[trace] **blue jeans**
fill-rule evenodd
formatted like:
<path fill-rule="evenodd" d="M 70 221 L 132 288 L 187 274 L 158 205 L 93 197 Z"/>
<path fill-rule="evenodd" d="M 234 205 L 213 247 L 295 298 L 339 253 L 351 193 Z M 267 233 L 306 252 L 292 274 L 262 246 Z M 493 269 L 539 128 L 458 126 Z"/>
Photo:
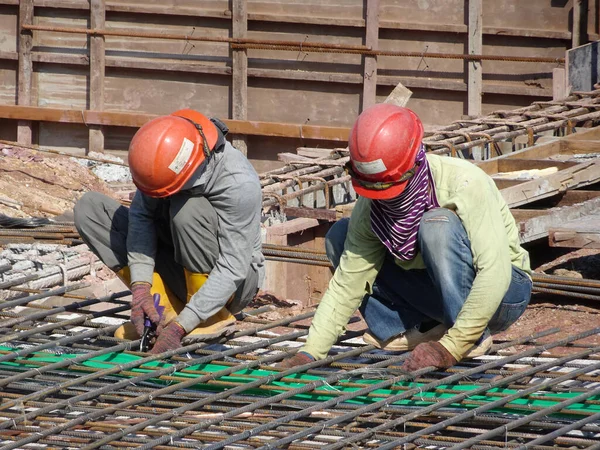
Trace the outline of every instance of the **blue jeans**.
<path fill-rule="evenodd" d="M 364 297 L 360 310 L 372 334 L 381 340 L 386 340 L 425 322 L 438 322 L 452 328 L 471 289 L 476 274 L 469 239 L 460 219 L 450 210 L 443 208 L 436 208 L 425 213 L 421 221 L 417 242 L 427 269 L 419 270 L 405 270 L 395 264 L 393 257 L 389 253 L 373 285 L 373 293 Z M 528 304 L 531 296 L 532 282 L 525 272 L 512 265 L 512 278 L 509 288 L 496 312 L 488 324 L 491 333 L 503 332 L 521 316 Z M 342 219 L 333 225 L 326 236 L 326 253 L 335 269 L 339 265 L 348 229 L 349 219 Z"/>

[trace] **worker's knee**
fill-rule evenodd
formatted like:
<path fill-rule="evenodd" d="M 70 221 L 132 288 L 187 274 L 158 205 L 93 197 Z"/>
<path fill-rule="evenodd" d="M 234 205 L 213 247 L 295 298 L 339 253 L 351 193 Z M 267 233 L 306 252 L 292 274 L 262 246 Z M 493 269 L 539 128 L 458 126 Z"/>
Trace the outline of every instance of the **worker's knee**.
<path fill-rule="evenodd" d="M 343 251 L 349 224 L 349 218 L 343 218 L 334 224 L 327 233 L 325 239 L 325 246 L 327 257 L 335 268 L 339 265 L 339 261 Z"/>
<path fill-rule="evenodd" d="M 426 212 L 421 219 L 418 237 L 421 250 L 425 253 L 431 252 L 440 253 L 457 245 L 462 246 L 468 243 L 468 237 L 465 229 L 462 223 L 456 214 L 451 210 L 444 208 L 436 208 Z"/>
<path fill-rule="evenodd" d="M 215 209 L 206 198 L 202 197 L 180 198 L 174 197 L 171 201 L 171 220 L 173 233 L 184 236 L 194 236 L 199 233 L 206 238 L 217 235 L 218 223 L 218 218 Z"/>
<path fill-rule="evenodd" d="M 79 231 L 93 216 L 97 214 L 101 204 L 103 203 L 104 195 L 97 192 L 86 192 L 75 205 L 73 210 L 74 216 L 74 224 Z"/>

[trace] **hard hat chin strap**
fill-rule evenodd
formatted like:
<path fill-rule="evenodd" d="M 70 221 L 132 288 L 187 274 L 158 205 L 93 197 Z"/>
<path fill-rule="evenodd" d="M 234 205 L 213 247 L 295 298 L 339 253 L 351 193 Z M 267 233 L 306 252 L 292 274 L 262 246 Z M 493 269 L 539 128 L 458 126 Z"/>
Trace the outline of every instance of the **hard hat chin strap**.
<path fill-rule="evenodd" d="M 207 161 L 210 158 L 212 154 L 211 150 L 208 145 L 206 137 L 203 131 L 203 129 L 201 125 L 186 117 L 178 116 L 176 117 L 180 117 L 184 119 L 190 123 L 196 128 L 200 135 L 202 139 L 203 145 L 203 152 Z"/>

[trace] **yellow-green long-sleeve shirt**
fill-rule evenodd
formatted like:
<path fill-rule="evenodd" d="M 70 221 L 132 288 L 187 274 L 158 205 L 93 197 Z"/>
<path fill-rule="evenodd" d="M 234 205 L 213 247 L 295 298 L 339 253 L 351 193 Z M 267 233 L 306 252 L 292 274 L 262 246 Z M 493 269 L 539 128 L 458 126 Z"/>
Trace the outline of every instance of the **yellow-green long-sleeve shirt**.
<path fill-rule="evenodd" d="M 439 342 L 459 361 L 481 335 L 500 304 L 509 287 L 511 280 L 511 264 L 530 274 L 529 255 L 520 245 L 517 227 L 508 207 L 491 178 L 475 165 L 459 159 L 427 154 L 439 206 L 454 211 L 461 220 L 470 241 L 476 275 L 470 292 L 453 326 Z M 319 359 L 324 359 L 337 338 L 345 331 L 347 323 L 360 305 L 365 294 L 372 293 L 372 286 L 385 258 L 387 250 L 372 230 L 370 216 L 371 200 L 361 197 L 357 201 L 351 216 L 343 253 L 338 267 L 323 297 L 312 322 L 306 344 L 300 349 Z M 414 259 L 407 262 L 396 260 L 396 264 L 405 270 L 426 268 L 419 252 Z"/>

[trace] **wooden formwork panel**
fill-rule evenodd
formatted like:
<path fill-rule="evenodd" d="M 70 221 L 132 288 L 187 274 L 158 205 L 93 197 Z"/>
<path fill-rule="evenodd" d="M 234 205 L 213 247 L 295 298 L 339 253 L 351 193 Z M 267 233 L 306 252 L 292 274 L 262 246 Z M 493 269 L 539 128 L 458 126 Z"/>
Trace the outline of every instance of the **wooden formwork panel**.
<path fill-rule="evenodd" d="M 3 5 L 0 4 L 0 52 L 17 52 L 17 9 L 15 6 Z"/>
<path fill-rule="evenodd" d="M 102 5 L 101 25 L 108 31 L 180 36 L 188 39 L 169 39 L 146 36 L 105 36 L 101 62 L 90 68 L 89 36 L 65 32 L 33 31 L 33 51 L 20 55 L 33 61 L 32 98 L 18 104 L 61 108 L 92 109 L 89 105 L 103 105 L 104 110 L 162 114 L 188 106 L 222 118 L 348 127 L 364 107 L 386 96 L 399 81 L 415 92 L 410 105 L 428 125 L 441 126 L 468 114 L 467 90 L 476 89 L 466 76 L 467 63 L 459 57 L 435 58 L 431 54 L 461 55 L 469 53 L 469 0 L 420 0 L 412 3 L 387 0 L 308 0 L 228 1 L 167 0 L 162 2 L 99 0 L 0 0 L 0 59 L 4 65 L 17 60 L 18 10 L 29 1 L 34 8 L 33 26 L 91 28 L 90 4 Z M 558 2 L 531 0 L 525 8 L 519 0 L 485 1 L 482 8 L 483 54 L 489 56 L 562 58 L 570 43 L 574 0 Z M 481 86 L 483 113 L 500 108 L 508 109 L 552 96 L 551 72 L 559 64 L 552 62 L 487 61 L 482 61 L 483 79 Z M 369 48 L 384 51 L 415 52 L 415 56 L 381 55 L 375 58 L 343 51 L 307 51 L 308 44 L 362 46 L 366 44 L 370 35 Z M 242 39 L 304 43 L 305 47 L 291 47 L 284 50 L 252 46 L 243 51 L 224 41 L 234 36 Z M 14 104 L 17 79 L 12 67 L 0 67 L 0 104 Z M 597 36 L 597 3 L 587 2 L 587 36 Z M 103 93 L 92 92 L 89 79 L 102 80 Z M 194 40 L 201 36 L 223 42 Z M 100 77 L 98 70 L 105 63 L 106 73 Z M 365 59 L 374 70 L 365 71 Z M 280 150 L 291 150 L 296 143 Z"/>

